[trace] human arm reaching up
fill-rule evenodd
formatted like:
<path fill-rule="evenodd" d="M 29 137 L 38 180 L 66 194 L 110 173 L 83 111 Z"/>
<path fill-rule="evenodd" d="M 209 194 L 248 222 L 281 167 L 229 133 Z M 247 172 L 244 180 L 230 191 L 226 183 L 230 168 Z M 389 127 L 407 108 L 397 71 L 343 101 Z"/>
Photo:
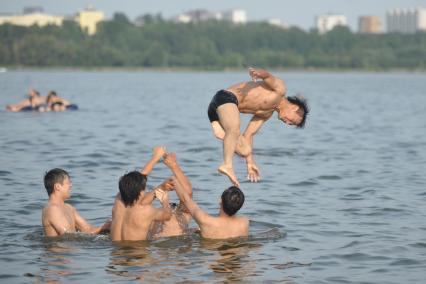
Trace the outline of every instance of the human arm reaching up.
<path fill-rule="evenodd" d="M 172 172 L 179 182 L 182 184 L 189 195 L 192 199 L 192 186 L 189 180 L 185 174 L 183 172 L 177 161 L 176 154 L 174 153 L 167 153 L 164 157 L 164 164 L 168 167 L 169 167 Z"/>
<path fill-rule="evenodd" d="M 183 185 L 182 185 L 176 177 L 175 178 L 174 176 L 173 181 L 175 188 L 176 193 L 187 209 L 190 214 L 194 219 L 200 227 L 202 229 L 203 225 L 207 223 L 210 217 L 211 218 L 212 218 L 209 214 L 203 211 L 192 198 L 188 193 L 188 189 Z"/>
<path fill-rule="evenodd" d="M 277 93 L 283 96 L 286 92 L 286 87 L 284 81 L 274 76 L 270 73 L 267 71 L 263 69 L 257 69 L 249 67 L 249 74 L 253 81 L 255 81 L 258 79 L 262 79 L 265 84 L 271 89 L 275 91 Z"/>
<path fill-rule="evenodd" d="M 246 129 L 243 134 L 244 138 L 246 139 L 246 143 L 248 144 L 250 149 L 253 149 L 253 139 L 254 135 L 258 132 L 262 125 L 271 117 L 272 113 L 261 117 L 254 115 L 248 124 Z M 246 157 L 247 173 L 247 178 L 252 182 L 258 182 L 260 179 L 260 171 L 256 164 L 255 164 L 253 155 L 253 151 L 250 151 Z"/>
<path fill-rule="evenodd" d="M 151 158 L 143 168 L 141 171 L 141 173 L 147 176 L 150 174 L 153 169 L 153 168 L 158 161 L 166 154 L 166 148 L 163 146 L 155 146 L 153 150 L 152 156 Z"/>

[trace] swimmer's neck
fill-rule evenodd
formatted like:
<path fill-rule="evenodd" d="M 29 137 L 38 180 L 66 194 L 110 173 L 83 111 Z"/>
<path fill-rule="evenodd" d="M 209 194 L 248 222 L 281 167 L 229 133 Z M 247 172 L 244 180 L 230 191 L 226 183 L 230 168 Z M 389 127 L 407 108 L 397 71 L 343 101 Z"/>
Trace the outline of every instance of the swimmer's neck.
<path fill-rule="evenodd" d="M 224 212 L 222 208 L 221 208 L 219 212 L 219 216 L 218 216 L 219 218 L 228 219 L 235 219 L 236 215 L 230 216 Z"/>
<path fill-rule="evenodd" d="M 65 200 L 60 196 L 55 194 L 51 194 L 49 198 L 49 202 L 50 204 L 59 205 L 63 205 L 65 204 Z"/>

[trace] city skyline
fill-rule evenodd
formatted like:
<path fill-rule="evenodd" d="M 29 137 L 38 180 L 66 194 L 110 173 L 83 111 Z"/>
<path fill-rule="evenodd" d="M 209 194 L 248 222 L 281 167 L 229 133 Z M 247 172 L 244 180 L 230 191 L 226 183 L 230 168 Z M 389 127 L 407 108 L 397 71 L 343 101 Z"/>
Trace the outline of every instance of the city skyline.
<path fill-rule="evenodd" d="M 345 0 L 327 0 L 315 1 L 299 0 L 296 4 L 291 1 L 283 1 L 265 0 L 260 3 L 256 1 L 245 1 L 237 0 L 233 1 L 217 0 L 213 1 L 209 0 L 201 2 L 196 0 L 175 1 L 171 5 L 169 1 L 162 0 L 158 0 L 154 2 L 143 2 L 135 0 L 122 0 L 119 5 L 114 0 L 75 0 L 71 1 L 55 0 L 20 0 L 10 1 L 0 0 L 0 13 L 10 13 L 15 14 L 22 13 L 23 7 L 36 6 L 41 6 L 46 13 L 66 15 L 73 14 L 91 5 L 104 12 L 109 19 L 116 12 L 124 12 L 132 21 L 138 16 L 146 13 L 153 14 L 161 13 L 163 17 L 167 19 L 190 10 L 199 9 L 206 9 L 210 11 L 217 12 L 232 9 L 244 9 L 247 13 L 247 17 L 248 21 L 258 21 L 272 19 L 278 19 L 283 23 L 292 26 L 297 26 L 307 30 L 314 27 L 315 18 L 320 15 L 329 13 L 345 15 L 348 20 L 348 26 L 355 32 L 358 28 L 358 17 L 368 15 L 375 15 L 381 17 L 385 23 L 385 15 L 388 10 L 399 8 L 405 8 L 426 7 L 425 0 L 377 0 L 373 3 L 366 0 L 360 0 L 355 3 Z"/>

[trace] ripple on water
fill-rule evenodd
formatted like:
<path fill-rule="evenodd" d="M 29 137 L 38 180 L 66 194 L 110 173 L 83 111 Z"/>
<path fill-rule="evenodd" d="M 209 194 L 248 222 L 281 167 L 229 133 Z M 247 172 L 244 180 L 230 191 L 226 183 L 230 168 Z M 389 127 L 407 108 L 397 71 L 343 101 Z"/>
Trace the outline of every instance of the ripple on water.
<path fill-rule="evenodd" d="M 290 186 L 300 187 L 311 186 L 317 185 L 318 183 L 312 180 L 307 180 L 303 181 L 294 183 L 288 184 Z"/>
<path fill-rule="evenodd" d="M 370 255 L 366 253 L 354 252 L 356 253 L 342 254 L 333 254 L 332 256 L 337 258 L 339 259 L 343 259 L 349 261 L 364 262 L 381 260 L 382 261 L 390 260 L 391 258 L 383 256 L 376 256 Z"/>
<path fill-rule="evenodd" d="M 192 153 L 206 152 L 217 151 L 217 148 L 215 147 L 210 147 L 204 146 L 206 147 L 195 147 L 187 149 L 185 152 Z"/>
<path fill-rule="evenodd" d="M 414 259 L 402 258 L 403 259 L 399 259 L 390 263 L 391 266 L 405 266 L 420 265 L 425 264 L 421 261 L 419 261 Z"/>
<path fill-rule="evenodd" d="M 338 175 L 320 175 L 322 176 L 318 176 L 317 179 L 322 180 L 338 180 L 342 179 L 342 177 Z"/>
<path fill-rule="evenodd" d="M 302 263 L 296 262 L 290 261 L 292 262 L 288 262 L 281 264 L 272 264 L 273 267 L 277 269 L 281 269 L 282 270 L 297 267 L 303 267 L 310 266 L 313 264 L 311 263 Z"/>
<path fill-rule="evenodd" d="M 0 170 L 0 177 L 4 177 L 5 176 L 13 174 L 12 173 L 8 171 L 4 171 Z"/>

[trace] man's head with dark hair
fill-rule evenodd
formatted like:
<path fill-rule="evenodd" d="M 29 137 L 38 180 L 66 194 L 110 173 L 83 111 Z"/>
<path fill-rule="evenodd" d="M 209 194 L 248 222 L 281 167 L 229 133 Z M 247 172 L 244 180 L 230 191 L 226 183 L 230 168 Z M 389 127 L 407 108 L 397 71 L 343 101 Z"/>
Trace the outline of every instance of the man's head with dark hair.
<path fill-rule="evenodd" d="M 47 103 L 49 103 L 54 99 L 52 98 L 57 97 L 57 93 L 54 91 L 50 91 L 47 96 Z"/>
<path fill-rule="evenodd" d="M 66 171 L 62 169 L 56 168 L 46 172 L 46 173 L 44 177 L 44 185 L 46 189 L 49 196 L 54 192 L 55 184 L 58 184 L 63 185 L 65 180 L 68 178 L 69 180 L 69 175 L 67 171 Z"/>
<path fill-rule="evenodd" d="M 131 206 L 137 201 L 139 197 L 141 192 L 145 190 L 147 178 L 146 176 L 137 171 L 132 171 L 122 176 L 119 181 L 119 188 L 122 199 L 126 207 Z"/>
<path fill-rule="evenodd" d="M 294 125 L 298 128 L 302 128 L 305 126 L 306 118 L 310 111 L 307 103 L 306 99 L 301 96 L 290 96 L 283 99 L 278 109 L 278 118 L 288 125 Z M 288 103 L 284 102 L 287 101 Z"/>
<path fill-rule="evenodd" d="M 287 99 L 290 103 L 298 106 L 299 107 L 298 112 L 299 113 L 301 114 L 302 118 L 302 120 L 295 126 L 298 128 L 302 128 L 305 126 L 306 118 L 309 113 L 309 107 L 305 98 L 300 96 L 289 96 L 291 97 L 287 97 Z"/>
<path fill-rule="evenodd" d="M 245 198 L 243 193 L 238 187 L 232 186 L 231 186 L 223 192 L 221 198 L 223 211 L 229 216 L 231 216 L 235 215 L 242 206 L 244 202 Z"/>

